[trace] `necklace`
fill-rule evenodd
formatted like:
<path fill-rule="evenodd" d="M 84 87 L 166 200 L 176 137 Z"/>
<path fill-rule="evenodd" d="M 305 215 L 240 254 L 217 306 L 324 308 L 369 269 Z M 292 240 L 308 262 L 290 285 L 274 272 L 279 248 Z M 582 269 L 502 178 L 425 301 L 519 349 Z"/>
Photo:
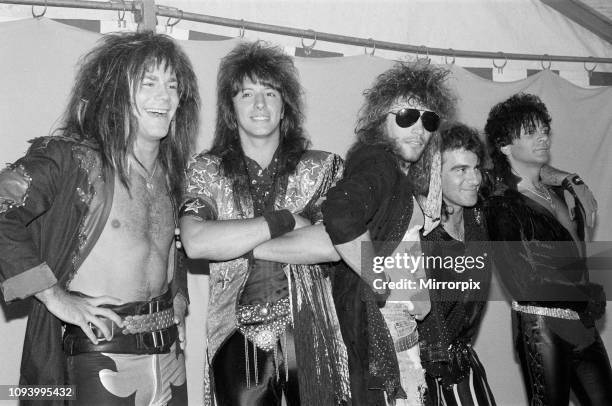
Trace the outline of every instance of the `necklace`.
<path fill-rule="evenodd" d="M 463 229 L 459 229 L 458 231 L 457 229 L 457 234 L 459 241 L 464 241 L 464 235 L 465 233 Z"/>
<path fill-rule="evenodd" d="M 537 188 L 534 183 L 533 188 L 528 187 L 527 185 L 523 185 L 524 188 L 532 193 L 536 196 L 543 200 L 545 200 L 551 207 L 551 208 L 555 209 L 555 205 L 551 195 L 546 186 L 539 184 L 541 185 L 540 187 L 542 191 L 538 191 Z"/>
<path fill-rule="evenodd" d="M 463 221 L 460 222 L 456 224 L 454 224 L 449 221 L 444 221 L 443 226 L 447 233 L 453 238 L 459 241 L 464 241 L 465 233 L 465 229 Z"/>
<path fill-rule="evenodd" d="M 152 190 L 154 187 L 154 178 L 158 165 L 158 160 L 155 160 L 155 162 L 152 170 L 149 176 L 148 172 L 146 177 L 145 175 L 145 182 L 147 189 Z"/>
<path fill-rule="evenodd" d="M 137 171 L 142 177 L 145 181 L 145 185 L 147 189 L 152 190 L 154 187 L 154 179 L 158 165 L 159 161 L 157 158 L 155 161 L 153 167 L 150 173 L 142 163 L 135 155 L 133 158 L 136 162 L 142 169 L 144 172 L 144 174 L 139 171 Z"/>

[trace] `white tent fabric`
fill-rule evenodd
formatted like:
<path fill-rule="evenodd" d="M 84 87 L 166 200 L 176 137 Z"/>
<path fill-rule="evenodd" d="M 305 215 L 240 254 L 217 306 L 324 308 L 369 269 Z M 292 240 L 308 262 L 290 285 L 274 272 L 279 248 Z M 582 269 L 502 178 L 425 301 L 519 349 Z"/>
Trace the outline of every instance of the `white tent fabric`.
<path fill-rule="evenodd" d="M 346 0 L 330 2 L 322 0 L 300 1 L 272 1 L 254 2 L 246 0 L 211 0 L 204 4 L 196 0 L 160 0 L 159 4 L 165 4 L 185 10 L 216 16 L 288 26 L 303 29 L 388 41 L 443 48 L 542 54 L 558 54 L 582 56 L 594 55 L 612 57 L 612 45 L 544 4 L 538 0 L 458 0 L 454 1 L 436 0 L 384 0 L 380 1 L 362 0 Z M 211 27 L 206 31 L 232 36 L 238 35 L 235 28 Z M 362 54 L 363 50 L 346 45 L 341 52 L 346 55 Z M 324 44 L 332 50 L 337 50 L 338 45 Z M 194 30 L 197 25 L 189 26 L 187 21 L 184 26 Z M 276 37 L 277 42 L 288 40 Z M 253 34 L 247 30 L 246 35 Z"/>
<path fill-rule="evenodd" d="M 457 67 L 452 67 L 452 83 L 459 96 L 459 119 L 481 130 L 492 105 L 519 91 L 537 93 L 548 104 L 553 120 L 553 165 L 580 172 L 597 196 L 601 207 L 596 239 L 602 241 L 612 241 L 612 192 L 609 186 L 612 179 L 612 163 L 608 156 L 612 148 L 612 88 L 586 89 L 575 86 L 551 72 L 544 72 L 512 83 L 496 83 L 485 80 Z M 76 64 L 80 56 L 89 50 L 100 36 L 45 19 L 0 23 L 0 90 L 0 163 L 11 162 L 26 151 L 28 139 L 49 133 L 57 124 L 71 87 Z M 377 74 L 391 66 L 391 61 L 377 57 L 361 55 L 349 57 L 316 59 L 296 58 L 306 97 L 306 127 L 315 148 L 332 151 L 343 155 L 353 140 L 354 121 L 362 100 L 361 92 L 369 86 Z M 508 306 L 504 301 L 490 302 L 476 346 L 499 404 L 504 405 L 525 405 L 519 371 L 512 352 Z M 214 123 L 215 97 L 215 80 L 219 59 L 236 44 L 237 40 L 211 42 L 181 41 L 197 72 L 203 104 L 198 149 L 207 148 L 210 144 Z M 203 323 L 208 293 L 200 290 L 196 281 L 203 276 L 190 275 L 191 303 L 188 325 L 188 342 L 187 355 L 190 398 L 197 405 L 202 393 L 201 379 L 204 343 Z M 3 306 L 4 320 L 0 320 L 1 331 L 12 333 L 0 335 L 0 346 L 5 366 L 0 372 L 0 383 L 11 383 L 17 380 L 24 320 L 17 316 L 22 313 L 11 306 Z M 607 328 L 603 331 L 604 342 L 612 350 L 612 310 L 606 317 Z"/>
<path fill-rule="evenodd" d="M 538 0 L 344 0 L 335 1 L 315 0 L 268 0 L 254 2 L 250 0 L 155 0 L 157 4 L 195 13 L 322 32 L 423 46 L 481 51 L 558 55 L 612 57 L 612 45 L 588 30 Z M 76 18 L 102 20 L 103 31 L 117 29 L 117 13 L 112 11 L 60 8 L 49 7 L 45 15 L 49 18 Z M 186 21 L 182 21 L 172 30 L 178 39 L 185 39 L 185 29 L 232 37 L 237 37 L 239 30 L 235 28 Z M 514 61 L 510 60 L 501 74 L 493 69 L 494 81 L 510 81 L 525 78 L 527 69 L 542 70 L 541 61 Z M 561 76 L 581 86 L 589 85 L 589 77 L 582 63 L 563 63 L 553 62 L 551 68 L 560 71 Z M 301 47 L 300 39 L 246 30 L 246 39 L 263 38 L 288 47 Z M 345 55 L 364 54 L 361 47 L 323 42 L 319 40 L 314 49 L 339 52 Z M 32 9 L 28 6 L 0 5 L 0 18 L 30 18 Z M 492 60 L 457 58 L 457 64 L 463 66 L 493 68 Z M 375 55 L 395 59 L 408 56 L 397 52 L 377 50 Z M 596 72 L 612 72 L 612 64 L 602 64 L 596 67 Z M 159 17 L 157 26 L 162 30 L 168 18 Z M 444 63 L 444 57 L 433 57 L 434 63 Z M 126 13 L 126 20 L 132 22 L 132 14 Z M 503 58 L 495 61 L 498 65 L 503 64 Z M 43 7 L 36 7 L 36 12 L 40 13 Z M 310 45 L 311 39 L 305 38 L 305 43 Z"/>

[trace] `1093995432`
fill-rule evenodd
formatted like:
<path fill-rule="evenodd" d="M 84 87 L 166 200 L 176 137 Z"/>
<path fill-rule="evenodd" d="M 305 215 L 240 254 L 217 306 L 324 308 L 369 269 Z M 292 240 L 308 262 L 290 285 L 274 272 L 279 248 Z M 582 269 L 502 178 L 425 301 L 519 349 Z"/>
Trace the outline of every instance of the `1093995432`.
<path fill-rule="evenodd" d="M 0 400 L 15 400 L 19 399 L 24 400 L 76 400 L 76 389 L 74 385 L 0 385 Z"/>

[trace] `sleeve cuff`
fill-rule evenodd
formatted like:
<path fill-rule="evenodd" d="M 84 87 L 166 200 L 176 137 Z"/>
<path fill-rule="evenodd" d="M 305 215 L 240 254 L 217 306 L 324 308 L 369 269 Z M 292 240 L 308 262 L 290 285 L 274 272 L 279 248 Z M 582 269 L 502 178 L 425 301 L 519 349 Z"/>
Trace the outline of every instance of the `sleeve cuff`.
<path fill-rule="evenodd" d="M 1 286 L 5 301 L 10 302 L 18 299 L 22 299 L 42 291 L 56 284 L 57 283 L 57 279 L 50 268 L 45 262 L 24 272 L 10 278 L 3 282 Z"/>
<path fill-rule="evenodd" d="M 190 198 L 184 202 L 179 212 L 179 217 L 189 216 L 196 217 L 202 220 L 215 220 L 217 216 L 215 211 L 208 202 L 200 198 Z"/>
<path fill-rule="evenodd" d="M 334 222 L 325 222 L 325 228 L 327 233 L 332 241 L 333 245 L 338 245 L 350 242 L 366 232 L 368 229 L 366 225 L 347 224 L 344 228 L 341 224 L 334 224 Z"/>

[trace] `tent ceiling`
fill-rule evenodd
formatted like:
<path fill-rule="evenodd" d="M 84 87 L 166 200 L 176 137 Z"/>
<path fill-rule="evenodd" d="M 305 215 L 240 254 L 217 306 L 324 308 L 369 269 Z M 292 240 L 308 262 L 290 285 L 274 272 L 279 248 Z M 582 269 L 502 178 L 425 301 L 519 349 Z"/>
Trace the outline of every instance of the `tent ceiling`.
<path fill-rule="evenodd" d="M 602 14 L 612 21 L 612 3 L 608 0 L 582 0 L 582 3 L 584 3 L 593 9 Z"/>
<path fill-rule="evenodd" d="M 542 2 L 564 15 L 573 21 L 581 25 L 612 44 L 612 5 L 609 0 L 542 0 Z"/>

